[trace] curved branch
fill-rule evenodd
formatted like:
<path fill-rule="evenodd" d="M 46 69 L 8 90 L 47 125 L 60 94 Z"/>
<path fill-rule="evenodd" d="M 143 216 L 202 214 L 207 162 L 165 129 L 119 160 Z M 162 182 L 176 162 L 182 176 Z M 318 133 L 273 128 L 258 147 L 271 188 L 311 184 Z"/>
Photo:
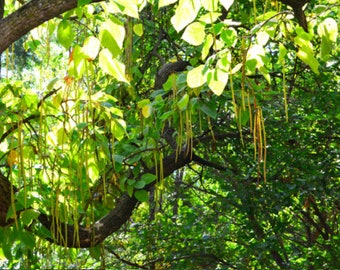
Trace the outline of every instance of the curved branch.
<path fill-rule="evenodd" d="M 32 0 L 5 18 L 0 20 L 0 34 L 1 38 L 0 47 L 0 54 L 10 46 L 14 42 L 26 34 L 31 30 L 45 22 L 67 11 L 77 7 L 78 0 Z M 96 2 L 100 2 L 104 0 L 93 0 L 92 3 Z"/>
<path fill-rule="evenodd" d="M 50 230 L 53 235 L 52 238 L 46 239 L 56 244 L 69 247 L 82 248 L 92 247 L 102 242 L 107 237 L 120 228 L 125 223 L 129 220 L 133 213 L 133 210 L 137 208 L 138 202 L 134 196 L 131 197 L 125 192 L 118 201 L 114 209 L 102 218 L 95 222 L 93 226 L 88 228 L 81 225 L 76 226 L 62 223 L 56 219 L 41 213 L 38 219 L 44 226 Z M 191 159 L 186 148 L 179 153 L 175 152 L 162 160 L 163 164 L 163 176 L 159 176 L 159 178 L 169 176 L 176 170 L 190 163 Z M 156 174 L 156 171 L 160 171 L 159 168 L 154 167 L 146 172 Z M 154 186 L 157 181 L 156 180 L 145 188 L 149 190 L 153 186 Z"/>

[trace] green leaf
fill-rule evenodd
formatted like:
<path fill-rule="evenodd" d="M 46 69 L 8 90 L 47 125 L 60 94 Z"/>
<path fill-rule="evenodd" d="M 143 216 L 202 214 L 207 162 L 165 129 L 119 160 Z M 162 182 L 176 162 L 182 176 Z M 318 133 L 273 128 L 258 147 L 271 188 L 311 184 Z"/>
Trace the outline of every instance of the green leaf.
<path fill-rule="evenodd" d="M 101 246 L 99 245 L 96 246 L 89 249 L 90 253 L 90 256 L 95 259 L 98 260 L 100 260 L 101 254 Z"/>
<path fill-rule="evenodd" d="M 202 47 L 201 57 L 203 61 L 208 55 L 210 51 L 210 49 L 213 44 L 213 36 L 210 34 L 208 34 L 204 42 L 203 49 Z"/>
<path fill-rule="evenodd" d="M 24 225 L 28 225 L 31 224 L 32 221 L 37 218 L 40 214 L 37 210 L 33 209 L 28 209 L 21 212 L 21 219 Z"/>
<path fill-rule="evenodd" d="M 218 95 L 218 96 L 222 94 L 225 88 L 228 81 L 229 76 L 228 73 L 223 71 L 219 69 L 215 69 L 214 71 L 213 69 L 213 75 L 211 79 L 208 84 L 209 88 L 214 92 L 214 94 Z"/>
<path fill-rule="evenodd" d="M 135 198 L 139 201 L 141 202 L 145 202 L 148 201 L 149 197 L 148 192 L 145 190 L 137 190 L 134 194 Z"/>
<path fill-rule="evenodd" d="M 139 189 L 141 189 L 145 187 L 146 183 L 142 180 L 139 180 L 141 181 L 137 181 L 134 185 L 134 188 Z"/>
<path fill-rule="evenodd" d="M 187 83 L 190 88 L 197 88 L 201 86 L 205 83 L 204 66 L 205 65 L 201 65 L 199 66 L 194 68 L 188 71 L 187 78 Z"/>
<path fill-rule="evenodd" d="M 134 187 L 131 185 L 127 185 L 126 188 L 128 194 L 131 198 L 133 195 Z"/>
<path fill-rule="evenodd" d="M 91 181 L 94 182 L 99 178 L 99 171 L 97 162 L 92 158 L 90 158 L 89 163 L 87 168 L 88 170 L 88 175 Z"/>
<path fill-rule="evenodd" d="M 178 108 L 182 111 L 186 109 L 189 101 L 189 95 L 186 93 L 177 103 Z"/>
<path fill-rule="evenodd" d="M 123 139 L 125 135 L 126 129 L 126 124 L 124 120 L 122 119 L 112 119 L 112 132 L 115 138 L 119 141 Z"/>
<path fill-rule="evenodd" d="M 93 60 L 97 57 L 99 50 L 100 46 L 100 42 L 99 39 L 93 36 L 90 36 L 86 38 L 84 42 L 83 49 L 84 55 L 89 59 L 87 60 Z"/>
<path fill-rule="evenodd" d="M 196 16 L 201 6 L 201 1 L 199 0 L 189 0 L 191 1 L 185 0 L 180 0 L 179 4 L 176 9 L 174 16 L 171 18 L 171 22 L 177 32 L 179 32 L 183 29 L 196 18 Z"/>
<path fill-rule="evenodd" d="M 86 5 L 92 2 L 92 0 L 78 0 L 77 5 L 79 7 Z"/>
<path fill-rule="evenodd" d="M 202 1 L 202 4 L 203 8 L 207 10 L 208 11 L 216 11 L 218 7 L 218 1 L 216 0 L 204 0 L 206 1 Z"/>
<path fill-rule="evenodd" d="M 133 29 L 134 33 L 138 36 L 142 36 L 144 31 L 143 28 L 143 24 L 135 24 L 133 27 Z"/>
<path fill-rule="evenodd" d="M 201 103 L 200 101 L 199 108 L 200 110 L 210 117 L 214 119 L 216 119 L 217 115 L 216 107 L 216 103 L 215 102 L 211 102 L 202 104 Z"/>
<path fill-rule="evenodd" d="M 198 46 L 202 44 L 204 40 L 205 36 L 205 24 L 200 22 L 194 22 L 187 26 L 182 36 L 182 39 L 195 46 Z"/>
<path fill-rule="evenodd" d="M 335 44 L 338 33 L 338 29 L 337 24 L 335 20 L 331 18 L 326 18 L 322 23 L 318 25 L 317 31 L 318 33 L 321 37 L 321 59 L 325 61 L 327 61 L 328 60 L 331 53 L 333 46 L 333 42 Z"/>
<path fill-rule="evenodd" d="M 108 19 L 103 23 L 102 24 L 100 28 L 99 37 L 101 43 L 105 48 L 109 49 L 113 56 L 114 57 L 115 57 L 120 54 L 121 50 L 122 50 L 125 36 L 125 29 L 123 25 L 121 25 L 119 21 L 112 18 L 113 19 Z"/>
<path fill-rule="evenodd" d="M 221 36 L 222 40 L 226 43 L 227 46 L 231 47 L 235 45 L 237 41 L 237 33 L 235 29 L 233 28 L 229 28 L 227 29 L 226 29 L 221 32 Z"/>
<path fill-rule="evenodd" d="M 159 8 L 172 4 L 178 1 L 176 0 L 159 0 L 158 5 Z"/>
<path fill-rule="evenodd" d="M 319 74 L 319 69 L 318 71 L 319 65 L 319 63 L 313 54 L 313 50 L 311 47 L 307 46 L 302 46 L 301 48 L 300 46 L 298 53 L 297 51 L 297 56 L 305 63 L 310 66 L 310 67 L 315 74 Z"/>
<path fill-rule="evenodd" d="M 110 3 L 112 6 L 112 10 L 109 11 L 114 14 L 117 13 L 121 13 L 134 18 L 138 19 L 139 17 L 138 8 L 138 4 L 141 2 L 137 0 L 128 0 L 130 1 L 122 0 L 116 0 L 114 1 L 110 1 Z"/>
<path fill-rule="evenodd" d="M 228 11 L 231 6 L 234 2 L 234 0 L 219 0 L 220 4 Z"/>
<path fill-rule="evenodd" d="M 149 173 L 145 173 L 147 174 L 143 174 L 141 178 L 141 180 L 145 182 L 146 185 L 151 183 L 157 179 L 157 176 L 153 174 Z"/>
<path fill-rule="evenodd" d="M 145 118 L 149 118 L 152 114 L 153 108 L 151 104 L 148 104 L 142 107 L 142 114 L 144 117 Z"/>
<path fill-rule="evenodd" d="M 120 62 L 116 59 L 114 59 L 113 60 L 111 52 L 107 49 L 105 49 L 100 52 L 99 57 L 99 65 L 104 71 L 105 72 L 114 77 L 119 81 L 127 82 L 127 80 L 125 76 L 125 65 Z"/>
<path fill-rule="evenodd" d="M 61 45 L 67 49 L 70 47 L 74 39 L 74 34 L 71 25 L 68 21 L 69 20 L 63 20 L 59 23 L 57 31 L 57 38 Z"/>

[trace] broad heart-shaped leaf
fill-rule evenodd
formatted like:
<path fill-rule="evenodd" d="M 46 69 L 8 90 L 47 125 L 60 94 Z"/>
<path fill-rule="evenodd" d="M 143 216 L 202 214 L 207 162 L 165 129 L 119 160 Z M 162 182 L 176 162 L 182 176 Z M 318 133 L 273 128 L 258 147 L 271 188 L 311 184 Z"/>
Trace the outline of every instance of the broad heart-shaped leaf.
<path fill-rule="evenodd" d="M 201 6 L 201 0 L 180 0 L 179 4 L 176 9 L 174 16 L 171 18 L 171 22 L 177 32 L 179 32 L 183 29 L 196 18 L 198 12 Z"/>
<path fill-rule="evenodd" d="M 201 54 L 201 57 L 203 61 L 208 55 L 210 51 L 210 49 L 214 42 L 214 39 L 212 35 L 210 34 L 209 33 L 205 39 Z"/>
<path fill-rule="evenodd" d="M 336 41 L 336 40 L 338 33 L 338 29 L 337 24 L 335 20 L 331 18 L 326 18 L 322 23 L 318 25 L 317 31 L 318 33 L 321 37 L 321 59 L 325 61 L 327 61 L 329 57 L 332 50 L 333 45 Z"/>
<path fill-rule="evenodd" d="M 117 20 L 112 19 L 108 19 L 100 26 L 99 38 L 101 42 L 101 45 L 109 49 L 114 57 L 115 57 L 120 53 L 122 49 L 125 36 L 125 30 L 124 26 L 120 24 Z"/>
<path fill-rule="evenodd" d="M 145 182 L 147 184 L 149 184 L 157 179 L 157 176 L 153 174 L 149 173 L 145 173 L 147 174 L 143 174 L 141 178 L 141 180 Z"/>
<path fill-rule="evenodd" d="M 111 53 L 108 49 L 104 49 L 100 52 L 99 57 L 99 64 L 103 71 L 114 77 L 119 81 L 127 82 L 127 80 L 125 76 L 125 65 L 117 60 L 113 58 Z"/>
<path fill-rule="evenodd" d="M 216 11 L 218 7 L 218 1 L 214 0 L 204 0 L 206 1 L 202 1 L 202 5 L 204 8 L 205 9 L 209 11 Z"/>
<path fill-rule="evenodd" d="M 158 5 L 159 8 L 172 4 L 178 1 L 176 0 L 159 0 Z"/>
<path fill-rule="evenodd" d="M 100 46 L 100 42 L 99 39 L 93 36 L 90 36 L 86 38 L 84 42 L 83 49 L 84 55 L 89 59 L 87 60 L 93 60 L 97 57 L 99 50 Z"/>
<path fill-rule="evenodd" d="M 109 10 L 112 14 L 121 13 L 131 17 L 138 19 L 139 18 L 138 7 L 140 1 L 138 0 L 113 0 L 115 1 L 111 1 L 107 4 L 111 7 L 110 8 Z"/>
<path fill-rule="evenodd" d="M 135 191 L 134 195 L 137 200 L 141 202 L 145 202 L 148 201 L 149 198 L 148 193 L 146 190 L 139 190 Z"/>
<path fill-rule="evenodd" d="M 200 65 L 200 66 L 194 68 L 189 71 L 188 70 L 187 79 L 187 83 L 190 88 L 197 88 L 201 86 L 205 83 L 205 77 L 203 73 L 204 65 Z"/>
<path fill-rule="evenodd" d="M 21 219 L 24 225 L 29 225 L 32 221 L 38 217 L 40 213 L 36 210 L 32 209 L 28 209 L 21 212 Z"/>
<path fill-rule="evenodd" d="M 318 71 L 319 65 L 319 63 L 315 57 L 314 57 L 312 48 L 307 46 L 302 46 L 301 48 L 300 46 L 298 53 L 297 51 L 297 56 L 305 63 L 310 66 L 310 67 L 314 73 L 319 75 L 319 69 Z"/>
<path fill-rule="evenodd" d="M 209 82 L 208 85 L 210 89 L 214 92 L 214 94 L 218 95 L 218 96 L 222 94 L 225 88 L 228 81 L 229 76 L 228 73 L 223 71 L 219 69 L 215 69 L 211 72 L 213 72 L 212 77 Z"/>
<path fill-rule="evenodd" d="M 178 108 L 182 111 L 186 109 L 189 101 L 189 95 L 186 93 L 177 103 Z"/>
<path fill-rule="evenodd" d="M 220 4 L 228 11 L 231 6 L 234 2 L 234 0 L 219 0 Z"/>
<path fill-rule="evenodd" d="M 152 106 L 151 104 L 148 104 L 142 107 L 142 113 L 145 118 L 147 118 L 151 116 L 153 107 Z"/>
<path fill-rule="evenodd" d="M 79 8 L 80 7 L 86 5 L 92 2 L 92 0 L 78 0 L 77 4 Z"/>
<path fill-rule="evenodd" d="M 205 24 L 202 22 L 194 22 L 187 26 L 182 36 L 182 39 L 195 46 L 198 46 L 202 44 L 204 40 L 205 36 Z"/>
<path fill-rule="evenodd" d="M 59 23 L 57 33 L 57 38 L 61 45 L 67 49 L 70 47 L 74 39 L 74 34 L 70 23 L 66 20 L 63 20 Z"/>

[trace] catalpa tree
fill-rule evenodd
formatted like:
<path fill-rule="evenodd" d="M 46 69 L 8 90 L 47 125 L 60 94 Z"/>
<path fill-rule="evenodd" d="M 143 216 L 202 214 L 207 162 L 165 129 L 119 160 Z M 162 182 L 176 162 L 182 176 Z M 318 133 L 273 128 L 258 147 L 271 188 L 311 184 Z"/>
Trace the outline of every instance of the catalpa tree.
<path fill-rule="evenodd" d="M 0 105 L 0 241 L 2 266 L 32 268 L 91 268 L 95 267 L 119 269 L 238 269 L 245 268 L 334 269 L 339 263 L 339 118 L 339 66 L 338 27 L 339 5 L 334 1 L 298 1 L 166 0 L 54 1 L 42 0 L 20 1 L 0 0 L 0 44 L 1 64 Z"/>

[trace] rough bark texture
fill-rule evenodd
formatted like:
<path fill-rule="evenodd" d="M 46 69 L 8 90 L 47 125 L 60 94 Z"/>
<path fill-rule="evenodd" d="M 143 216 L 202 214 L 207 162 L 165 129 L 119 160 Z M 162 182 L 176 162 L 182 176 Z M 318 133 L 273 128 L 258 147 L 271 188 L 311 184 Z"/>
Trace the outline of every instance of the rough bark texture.
<path fill-rule="evenodd" d="M 77 0 L 32 0 L 23 6 L 19 9 L 8 16 L 0 20 L 0 54 L 14 42 L 26 34 L 31 30 L 45 22 L 67 11 L 77 7 Z M 94 0 L 91 2 L 100 2 L 103 0 Z"/>
<path fill-rule="evenodd" d="M 303 9 L 302 9 L 305 4 L 309 2 L 309 0 L 281 0 L 281 2 L 293 8 L 294 14 L 295 19 L 296 19 L 301 27 L 307 32 L 308 32 L 308 26 L 305 14 L 304 15 Z"/>
<path fill-rule="evenodd" d="M 0 226 L 7 226 L 10 221 L 7 222 L 6 220 L 6 216 L 9 208 L 11 204 L 11 184 L 7 178 L 0 172 Z"/>

